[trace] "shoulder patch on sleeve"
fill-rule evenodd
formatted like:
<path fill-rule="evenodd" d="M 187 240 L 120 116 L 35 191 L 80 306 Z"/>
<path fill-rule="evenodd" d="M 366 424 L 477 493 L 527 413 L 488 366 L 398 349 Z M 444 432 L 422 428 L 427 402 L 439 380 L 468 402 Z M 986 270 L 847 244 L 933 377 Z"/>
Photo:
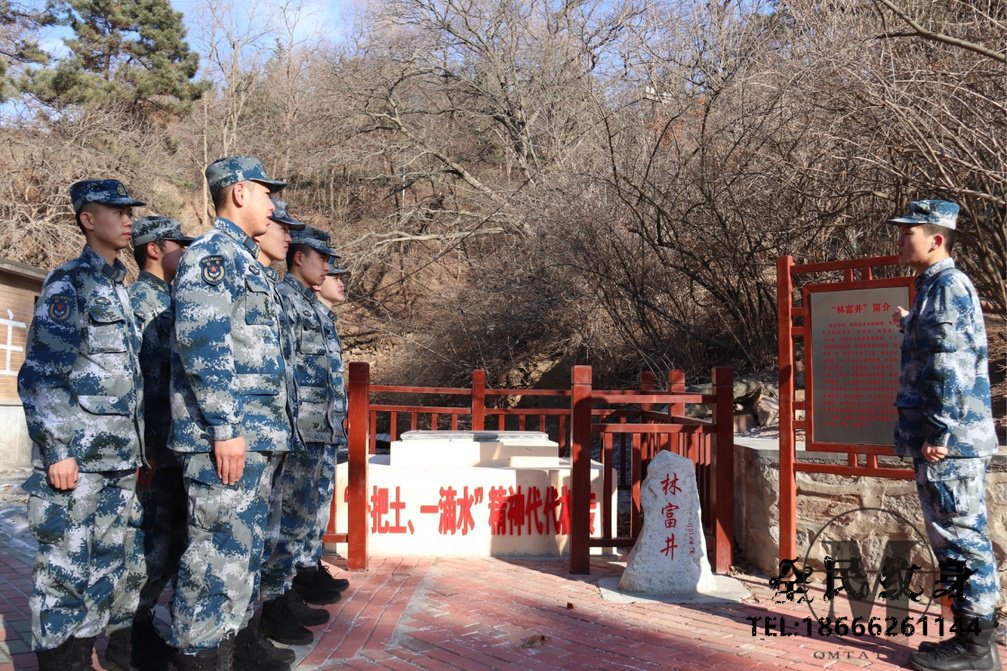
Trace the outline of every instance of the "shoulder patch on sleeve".
<path fill-rule="evenodd" d="M 50 299 L 48 307 L 48 315 L 54 321 L 61 322 L 67 319 L 71 312 L 71 302 L 74 298 L 65 294 L 56 294 Z"/>
<path fill-rule="evenodd" d="M 201 268 L 201 276 L 204 282 L 211 285 L 217 285 L 225 278 L 224 260 L 222 255 L 214 255 L 203 258 L 200 262 Z"/>

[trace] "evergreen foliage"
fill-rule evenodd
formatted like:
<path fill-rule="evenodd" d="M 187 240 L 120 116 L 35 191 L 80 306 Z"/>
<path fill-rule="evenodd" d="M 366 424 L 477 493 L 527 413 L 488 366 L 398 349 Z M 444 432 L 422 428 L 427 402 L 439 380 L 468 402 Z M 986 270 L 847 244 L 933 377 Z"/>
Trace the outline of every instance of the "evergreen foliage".
<path fill-rule="evenodd" d="M 182 14 L 173 10 L 167 0 L 64 0 L 57 8 L 59 23 L 72 29 L 73 36 L 64 40 L 70 54 L 51 67 L 32 69 L 22 81 L 23 89 L 47 104 L 57 106 L 72 104 L 90 106 L 124 102 L 143 108 L 152 107 L 176 113 L 184 112 L 192 101 L 198 99 L 206 88 L 204 82 L 192 81 L 198 71 L 199 57 L 186 43 Z"/>
<path fill-rule="evenodd" d="M 0 101 L 6 101 L 16 90 L 15 82 L 18 66 L 29 64 L 43 64 L 48 62 L 48 57 L 38 45 L 35 32 L 39 27 L 51 24 L 55 18 L 48 9 L 36 10 L 5 0 L 0 0 Z"/>

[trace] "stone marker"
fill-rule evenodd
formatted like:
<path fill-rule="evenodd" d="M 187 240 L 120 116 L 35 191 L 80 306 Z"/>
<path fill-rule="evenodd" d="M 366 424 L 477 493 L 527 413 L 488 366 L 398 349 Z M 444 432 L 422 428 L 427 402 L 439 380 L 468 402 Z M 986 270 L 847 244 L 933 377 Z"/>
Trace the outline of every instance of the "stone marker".
<path fill-rule="evenodd" d="M 662 450 L 650 463 L 641 494 L 644 519 L 643 527 L 629 556 L 627 567 L 619 583 L 619 590 L 647 594 L 674 594 L 716 590 L 716 582 L 707 558 L 694 465 L 688 458 Z"/>

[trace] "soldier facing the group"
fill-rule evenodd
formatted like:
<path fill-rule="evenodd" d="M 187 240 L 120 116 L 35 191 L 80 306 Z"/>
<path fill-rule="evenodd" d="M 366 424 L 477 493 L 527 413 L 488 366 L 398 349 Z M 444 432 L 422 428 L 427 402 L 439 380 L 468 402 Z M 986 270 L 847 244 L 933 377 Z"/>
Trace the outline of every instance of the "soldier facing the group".
<path fill-rule="evenodd" d="M 324 456 L 341 442 L 345 408 L 339 347 L 332 320 L 312 318 L 322 334 L 328 407 L 320 408 L 311 393 L 297 394 L 296 375 L 304 376 L 302 345 L 292 323 L 306 316 L 282 304 L 272 263 L 285 258 L 291 230 L 303 228 L 273 196 L 287 184 L 267 177 L 258 159 L 230 156 L 210 164 L 205 173 L 218 215 L 211 229 L 196 239 L 183 235 L 176 221 L 157 215 L 132 222 L 132 207 L 142 205 L 117 180 L 83 180 L 70 187 L 74 213 L 87 242 L 80 257 L 51 272 L 37 304 L 18 381 L 34 449 L 34 472 L 27 482 L 30 525 L 38 543 L 32 598 L 32 644 L 42 669 L 90 669 L 95 639 L 108 632 L 106 669 L 166 669 L 172 655 L 177 669 L 232 668 L 285 671 L 295 656 L 290 650 L 273 646 L 263 635 L 256 607 L 260 564 L 271 555 L 284 567 L 278 603 L 272 576 L 262 588 L 270 614 L 281 604 L 300 603 L 300 614 L 312 611 L 290 587 L 289 560 L 273 548 L 264 553 L 274 475 L 289 450 L 299 455 L 286 472 L 300 486 L 274 498 L 274 518 L 286 524 L 289 549 L 310 598 L 331 604 L 349 582 L 332 578 L 314 555 L 328 509 L 331 483 L 318 482 L 318 473 L 333 473 Z M 167 583 L 174 582 L 170 647 L 161 639 L 153 621 L 153 608 Z M 141 276 L 126 292 L 124 266 L 116 257 L 131 242 Z M 326 421 L 326 434 L 310 433 L 311 451 L 302 446 L 299 429 L 316 421 L 319 411 Z M 297 479 L 310 457 L 310 488 Z M 304 400 L 314 420 L 301 420 L 297 403 Z M 321 284 L 331 250 L 326 246 L 317 283 Z"/>
<path fill-rule="evenodd" d="M 943 200 L 911 201 L 908 213 L 889 221 L 899 227 L 898 246 L 899 263 L 915 271 L 916 296 L 908 310 L 898 307 L 891 317 L 904 334 L 896 409 L 895 449 L 899 455 L 912 459 L 925 529 L 943 576 L 967 575 L 964 587 L 950 602 L 954 617 L 953 636 L 935 644 L 923 643 L 909 662 L 918 671 L 988 671 L 1001 668 L 994 638 L 999 587 L 995 557 L 988 530 L 985 491 L 986 473 L 998 444 L 992 417 L 987 338 L 979 299 L 971 280 L 956 267 L 951 255 L 958 232 L 959 205 Z"/>

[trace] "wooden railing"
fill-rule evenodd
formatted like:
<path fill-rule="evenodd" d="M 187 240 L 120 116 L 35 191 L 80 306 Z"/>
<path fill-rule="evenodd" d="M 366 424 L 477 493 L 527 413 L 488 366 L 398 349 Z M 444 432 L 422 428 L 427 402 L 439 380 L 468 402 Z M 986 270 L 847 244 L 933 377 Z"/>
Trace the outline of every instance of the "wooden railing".
<path fill-rule="evenodd" d="M 376 436 L 387 432 L 391 441 L 396 440 L 404 430 L 469 430 L 474 431 L 535 430 L 544 432 L 560 445 L 561 456 L 567 450 L 569 408 L 565 399 L 570 395 L 570 390 L 528 389 L 488 389 L 485 384 L 485 371 L 474 370 L 471 387 L 420 387 L 381 385 L 371 385 L 372 395 L 421 397 L 425 396 L 466 397 L 467 403 L 463 405 L 429 405 L 421 402 L 407 403 L 370 403 L 368 419 L 370 436 Z M 487 404 L 487 399 L 523 399 L 529 397 L 559 399 L 561 404 L 556 407 L 527 408 L 509 407 L 504 403 Z M 370 447 L 372 454 L 376 447 L 376 441 Z"/>
<path fill-rule="evenodd" d="M 717 573 L 726 573 L 731 565 L 733 544 L 733 369 L 714 368 L 714 394 L 686 393 L 684 372 L 675 370 L 669 373 L 667 392 L 654 391 L 654 376 L 648 373 L 641 374 L 641 391 L 613 391 L 593 390 L 590 366 L 575 366 L 572 375 L 573 392 L 571 401 L 572 503 L 575 519 L 571 520 L 570 569 L 571 573 L 589 573 L 590 547 L 632 547 L 641 528 L 641 485 L 646 476 L 646 467 L 657 452 L 666 449 L 689 458 L 695 464 L 704 531 L 707 537 L 711 564 Z M 590 537 L 590 463 L 593 451 L 599 444 L 603 473 L 601 512 L 602 537 Z M 611 503 L 614 486 L 631 491 L 627 533 L 620 535 Z M 699 420 L 685 415 L 687 404 L 714 405 L 713 420 Z M 611 534 L 615 521 L 617 534 Z"/>
<path fill-rule="evenodd" d="M 570 502 L 570 570 L 575 573 L 588 572 L 590 547 L 631 547 L 640 529 L 641 515 L 640 487 L 648 464 L 658 450 L 669 449 L 688 457 L 696 466 L 703 517 L 714 570 L 725 573 L 730 566 L 733 534 L 733 375 L 731 369 L 714 368 L 715 394 L 686 393 L 683 371 L 670 372 L 667 392 L 656 391 L 653 373 L 641 373 L 639 390 L 593 390 L 590 366 L 575 366 L 571 389 L 487 389 L 483 370 L 473 371 L 471 388 L 370 385 L 369 364 L 357 362 L 349 364 L 349 453 L 347 499 L 348 533 L 335 534 L 336 507 L 342 503 L 333 498 L 326 543 L 348 543 L 347 567 L 354 571 L 367 568 L 367 463 L 383 433 L 393 442 L 406 430 L 542 430 L 560 446 L 560 456 L 572 458 Z M 591 495 L 590 475 L 592 452 L 603 462 L 603 500 L 599 508 L 602 538 L 590 538 Z M 612 509 L 612 495 L 617 490 L 630 492 L 627 534 L 611 533 L 620 511 Z M 714 420 L 706 421 L 685 416 L 686 404 L 707 404 L 715 407 Z M 374 396 L 430 398 L 444 405 L 426 405 L 419 401 L 371 403 Z M 552 399 L 554 407 L 512 407 L 514 399 Z M 467 401 L 463 404 L 446 403 L 455 397 Z"/>

